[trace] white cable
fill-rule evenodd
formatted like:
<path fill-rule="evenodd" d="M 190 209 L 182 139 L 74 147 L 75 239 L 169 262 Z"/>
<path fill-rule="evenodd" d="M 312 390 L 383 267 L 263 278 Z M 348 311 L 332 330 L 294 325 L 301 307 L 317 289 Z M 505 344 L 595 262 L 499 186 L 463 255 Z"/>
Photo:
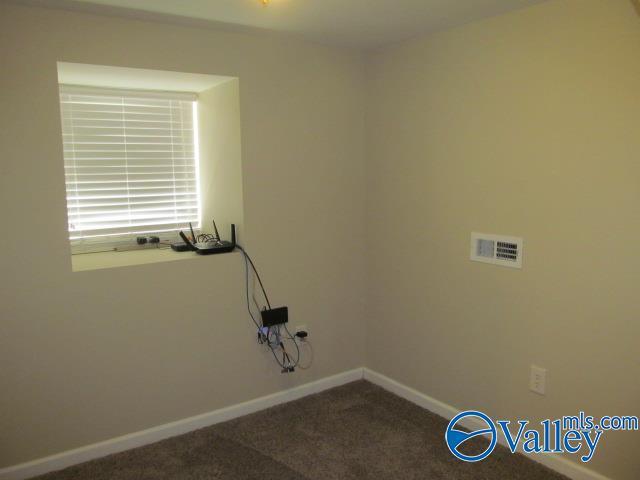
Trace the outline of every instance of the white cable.
<path fill-rule="evenodd" d="M 308 340 L 301 340 L 297 342 L 300 348 L 300 358 L 298 362 L 298 367 L 302 370 L 308 370 L 312 366 L 314 359 L 314 351 L 311 342 Z M 308 347 L 309 353 L 310 358 L 308 363 L 306 366 L 302 364 L 302 356 L 301 347 L 305 346 Z"/>

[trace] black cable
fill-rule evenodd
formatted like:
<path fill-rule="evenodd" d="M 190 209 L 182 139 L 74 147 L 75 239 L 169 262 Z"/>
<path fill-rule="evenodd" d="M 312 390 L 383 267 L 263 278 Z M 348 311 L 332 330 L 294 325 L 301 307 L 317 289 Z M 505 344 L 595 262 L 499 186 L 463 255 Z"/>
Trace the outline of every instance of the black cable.
<path fill-rule="evenodd" d="M 273 347 L 274 346 L 269 345 L 270 350 L 274 357 L 274 358 L 278 364 L 282 369 L 286 369 L 287 367 L 279 360 Z"/>
<path fill-rule="evenodd" d="M 293 341 L 296 351 L 296 359 L 294 363 L 285 348 L 281 337 L 281 333 L 279 328 L 273 332 L 270 326 L 267 330 L 266 336 L 263 332 L 263 328 L 256 320 L 251 309 L 249 286 L 249 264 L 257 278 L 269 309 L 271 309 L 271 305 L 265 288 L 256 267 L 248 253 L 240 246 L 236 244 L 236 247 L 243 253 L 245 262 L 245 279 L 246 301 L 247 310 L 253 322 L 258 330 L 258 343 L 265 343 L 269 348 L 274 358 L 283 371 L 291 371 L 299 365 L 300 359 L 300 350 L 296 340 L 285 325 L 283 325 L 289 340 Z M 275 342 L 282 351 L 283 360 L 281 362 L 274 347 Z M 272 332 L 277 336 L 274 342 L 271 338 Z M 266 342 L 262 342 L 263 334 L 266 338 Z"/>
<path fill-rule="evenodd" d="M 199 243 L 218 243 L 220 239 L 217 239 L 215 235 L 204 233 L 206 234 L 201 234 L 197 235 L 197 237 L 196 241 Z"/>
<path fill-rule="evenodd" d="M 276 350 L 270 340 L 267 343 L 274 358 L 278 364 L 282 369 L 287 369 L 291 368 L 295 369 L 299 365 L 300 361 L 300 354 L 299 347 L 294 339 L 293 341 L 296 348 L 297 354 L 295 362 L 292 361 L 291 358 L 287 352 L 282 341 L 279 342 L 279 346 L 282 351 L 283 355 L 283 359 L 281 362 L 276 353 Z M 289 365 L 285 364 L 288 359 Z"/>
<path fill-rule="evenodd" d="M 284 328 L 288 335 L 289 335 L 289 339 L 292 340 L 294 345 L 296 349 L 296 361 L 294 366 L 297 367 L 300 362 L 300 349 L 295 337 L 291 334 L 286 325 L 287 324 L 283 324 Z"/>
<path fill-rule="evenodd" d="M 250 316 L 253 322 L 256 326 L 260 335 L 262 334 L 262 328 L 255 319 L 251 310 L 249 298 L 249 267 L 246 254 L 245 255 L 245 277 L 246 295 L 246 299 L 247 309 Z"/>
<path fill-rule="evenodd" d="M 255 274 L 265 298 L 268 308 L 270 309 L 272 308 L 267 294 L 262 282 L 261 278 L 252 260 L 244 248 L 236 244 L 237 248 L 242 251 L 245 257 L 245 264 L 247 260 L 248 260 Z"/>

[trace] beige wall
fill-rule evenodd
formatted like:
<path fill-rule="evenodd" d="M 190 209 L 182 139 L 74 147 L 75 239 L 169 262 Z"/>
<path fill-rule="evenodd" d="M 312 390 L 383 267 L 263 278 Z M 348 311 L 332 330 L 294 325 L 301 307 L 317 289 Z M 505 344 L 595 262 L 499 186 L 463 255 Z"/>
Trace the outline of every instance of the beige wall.
<path fill-rule="evenodd" d="M 364 364 L 364 295 L 368 295 L 366 365 L 458 408 L 474 407 L 503 418 L 545 418 L 571 414 L 582 408 L 592 414 L 637 414 L 640 401 L 637 288 L 639 283 L 640 151 L 640 24 L 626 0 L 553 0 L 543 5 L 398 45 L 372 54 L 366 74 L 360 56 L 271 35 L 240 34 L 0 4 L 0 200 L 5 206 L 0 298 L 0 468 L 226 406 Z M 309 325 L 316 350 L 314 370 L 283 378 L 256 344 L 243 304 L 243 264 L 238 254 L 122 268 L 72 273 L 66 236 L 64 189 L 57 99 L 56 60 L 223 75 L 239 77 L 242 148 L 243 241 L 256 258 L 274 301 L 290 305 L 294 323 Z M 468 261 L 469 235 L 472 229 L 525 237 L 525 266 L 521 272 Z M 606 434 L 591 466 L 615 479 L 637 478 L 638 434 Z M 549 368 L 547 397 L 537 396 L 526 390 L 530 363 Z M 217 99 L 232 110 L 230 97 Z M 363 289 L 367 259 L 368 293 Z M 364 110 L 369 126 L 365 143 Z"/>
<path fill-rule="evenodd" d="M 0 8 L 0 199 L 3 206 L 3 248 L 0 260 L 0 465 L 6 466 L 223 407 L 363 365 L 363 311 L 364 171 L 363 69 L 360 56 L 277 36 L 240 34 L 2 4 Z M 289 305 L 293 324 L 308 324 L 317 352 L 313 370 L 282 377 L 269 355 L 256 346 L 254 333 L 244 307 L 244 264 L 239 254 L 122 268 L 72 273 L 66 230 L 64 188 L 55 61 L 64 61 L 224 75 L 239 77 L 242 136 L 244 218 L 243 241 L 256 260 L 274 303 Z"/>
<path fill-rule="evenodd" d="M 199 133 L 198 137 L 200 165 L 200 188 L 203 224 L 202 231 L 214 233 L 211 218 L 215 219 L 221 238 L 230 239 L 230 224 L 235 224 L 238 236 L 242 235 L 244 226 L 243 217 L 242 163 L 241 154 L 241 121 L 239 97 L 239 79 L 233 79 L 200 93 L 198 99 Z"/>
<path fill-rule="evenodd" d="M 459 408 L 473 407 L 502 418 L 555 418 L 584 410 L 593 415 L 640 413 L 640 307 L 637 302 L 640 279 L 640 22 L 628 0 L 560 0 L 384 49 L 371 56 L 369 105 L 368 186 L 369 269 L 367 366 Z M 469 262 L 470 231 L 522 236 L 525 240 L 523 271 Z M 637 479 L 640 474 L 638 433 L 605 434 L 591 467 L 616 479 Z M 533 363 L 548 368 L 548 394 L 543 398 L 528 391 L 529 365 Z"/>

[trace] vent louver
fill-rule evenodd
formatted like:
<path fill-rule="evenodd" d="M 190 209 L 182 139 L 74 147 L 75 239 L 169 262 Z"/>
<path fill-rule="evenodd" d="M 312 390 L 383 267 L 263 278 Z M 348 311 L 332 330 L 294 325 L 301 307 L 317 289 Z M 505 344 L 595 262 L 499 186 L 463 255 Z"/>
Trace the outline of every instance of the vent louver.
<path fill-rule="evenodd" d="M 522 268 L 522 258 L 523 238 L 512 237 L 490 234 L 485 234 L 473 232 L 471 235 L 471 260 L 486 263 L 515 268 Z"/>

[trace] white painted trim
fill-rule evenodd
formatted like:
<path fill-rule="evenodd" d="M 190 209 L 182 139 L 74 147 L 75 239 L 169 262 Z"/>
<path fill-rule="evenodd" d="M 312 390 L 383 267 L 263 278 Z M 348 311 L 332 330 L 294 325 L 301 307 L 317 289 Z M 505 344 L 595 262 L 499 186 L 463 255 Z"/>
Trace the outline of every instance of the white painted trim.
<path fill-rule="evenodd" d="M 365 368 L 364 373 L 364 379 L 383 388 L 388 391 L 417 405 L 449 420 L 456 416 L 461 410 L 431 397 L 381 374 Z M 554 454 L 546 454 L 544 455 L 527 455 L 527 457 L 543 465 L 574 480 L 611 480 L 606 477 L 564 457 Z M 472 430 L 484 425 L 475 425 L 474 421 L 462 421 L 463 426 Z M 500 438 L 498 442 L 506 446 L 505 438 Z"/>
<path fill-rule="evenodd" d="M 364 378 L 398 396 L 447 419 L 453 418 L 460 410 L 367 368 L 358 368 L 296 387 L 252 400 L 220 409 L 108 440 L 6 468 L 0 469 L 0 480 L 22 480 L 116 453 L 146 445 L 249 414 Z M 528 457 L 574 480 L 610 480 L 610 479 L 566 458 L 556 455 L 528 456 Z M 472 422 L 463 422 L 464 426 L 470 429 L 478 427 Z M 500 443 L 505 444 L 504 438 L 500 438 Z"/>
<path fill-rule="evenodd" d="M 22 480 L 116 453 L 146 445 L 249 414 L 329 389 L 359 380 L 363 378 L 363 368 L 359 368 L 348 371 L 276 393 L 206 413 L 115 438 L 9 467 L 0 469 L 0 480 Z"/>

